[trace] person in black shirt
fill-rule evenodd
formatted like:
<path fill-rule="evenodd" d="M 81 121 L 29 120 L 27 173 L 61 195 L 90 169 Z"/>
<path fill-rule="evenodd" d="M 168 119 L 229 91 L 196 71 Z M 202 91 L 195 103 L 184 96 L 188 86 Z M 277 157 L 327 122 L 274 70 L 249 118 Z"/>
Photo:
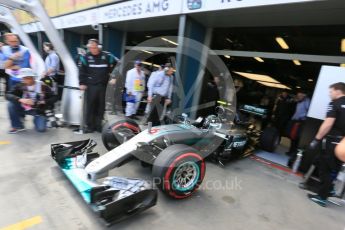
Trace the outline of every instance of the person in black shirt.
<path fill-rule="evenodd" d="M 109 78 L 117 59 L 111 54 L 108 52 L 102 51 L 98 39 L 90 39 L 87 46 L 90 51 L 84 55 L 80 55 L 78 60 L 79 72 L 80 75 L 79 78 L 80 89 L 86 91 L 85 102 L 86 107 L 85 112 L 85 122 L 87 127 L 82 127 L 85 133 L 90 133 L 96 130 L 97 131 L 101 132 L 102 128 L 102 123 L 104 115 L 105 107 L 105 99 L 106 89 Z"/>
<path fill-rule="evenodd" d="M 345 136 L 345 83 L 340 82 L 334 84 L 330 86 L 330 96 L 333 101 L 329 104 L 326 117 L 313 141 L 311 142 L 309 148 L 314 151 L 319 145 L 321 141 L 326 135 L 330 135 L 335 136 L 340 138 Z M 338 173 L 341 167 L 341 163 L 336 157 L 334 152 L 335 148 L 335 144 L 331 144 L 326 146 L 326 151 L 320 155 L 318 162 L 319 177 L 321 182 L 319 190 L 317 195 L 308 194 L 309 199 L 318 204 L 324 207 L 333 187 L 333 178 L 331 174 Z M 337 142 L 340 140 L 332 141 L 333 142 Z"/>
<path fill-rule="evenodd" d="M 285 136 L 286 134 L 286 128 L 294 112 L 294 101 L 287 90 L 284 90 L 279 96 L 276 101 L 273 111 L 273 122 L 275 126 L 279 131 L 281 136 Z"/>

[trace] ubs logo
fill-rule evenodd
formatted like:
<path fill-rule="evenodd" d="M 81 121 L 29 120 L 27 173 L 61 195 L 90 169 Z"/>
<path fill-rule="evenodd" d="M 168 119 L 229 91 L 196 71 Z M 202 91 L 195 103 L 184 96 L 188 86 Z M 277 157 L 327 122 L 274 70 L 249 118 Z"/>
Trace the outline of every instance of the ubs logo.
<path fill-rule="evenodd" d="M 188 8 L 189 10 L 193 10 L 200 9 L 202 6 L 202 0 L 188 0 L 188 4 L 187 2 Z"/>

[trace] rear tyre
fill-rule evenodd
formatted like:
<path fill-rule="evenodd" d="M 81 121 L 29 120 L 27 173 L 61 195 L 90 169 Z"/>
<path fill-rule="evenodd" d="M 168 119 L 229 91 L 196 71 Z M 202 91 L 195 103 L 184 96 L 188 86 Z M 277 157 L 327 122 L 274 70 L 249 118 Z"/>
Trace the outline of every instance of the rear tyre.
<path fill-rule="evenodd" d="M 206 165 L 204 160 L 201 156 L 199 152 L 195 149 L 186 145 L 181 144 L 177 144 L 168 147 L 161 152 L 158 156 L 153 165 L 152 173 L 155 182 L 158 187 L 167 195 L 175 199 L 183 199 L 188 197 L 192 195 L 198 188 L 202 182 L 204 178 L 206 169 Z"/>
<path fill-rule="evenodd" d="M 270 152 L 274 152 L 277 147 L 279 144 L 280 140 L 280 136 L 279 132 L 276 128 L 272 127 L 268 127 L 264 129 L 260 137 L 260 145 L 261 149 Z"/>
<path fill-rule="evenodd" d="M 103 126 L 102 135 L 102 141 L 106 149 L 110 151 L 123 143 L 125 139 L 124 140 L 123 134 L 125 134 L 125 136 L 129 137 L 127 140 L 134 136 L 140 132 L 141 132 L 139 125 L 134 121 L 133 120 L 125 119 L 127 120 L 115 121 L 109 121 Z"/>

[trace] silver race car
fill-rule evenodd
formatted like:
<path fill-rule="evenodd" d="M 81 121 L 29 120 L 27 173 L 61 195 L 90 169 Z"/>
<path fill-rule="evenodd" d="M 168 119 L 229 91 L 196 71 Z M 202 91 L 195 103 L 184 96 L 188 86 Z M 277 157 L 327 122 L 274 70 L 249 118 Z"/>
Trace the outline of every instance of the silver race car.
<path fill-rule="evenodd" d="M 126 217 L 155 205 L 157 197 L 157 192 L 150 183 L 139 179 L 133 179 L 113 177 L 107 177 L 109 170 L 122 165 L 132 159 L 138 159 L 143 166 L 151 168 L 154 182 L 163 193 L 175 199 L 183 199 L 189 197 L 198 189 L 204 178 L 206 171 L 205 159 L 209 159 L 221 164 L 234 158 L 249 156 L 259 145 L 269 151 L 273 151 L 279 142 L 278 131 L 273 128 L 268 128 L 263 131 L 258 131 L 252 123 L 238 121 L 234 123 L 228 120 L 226 115 L 229 111 L 221 106 L 217 109 L 217 114 L 199 118 L 191 121 L 186 114 L 179 116 L 170 124 L 152 127 L 142 130 L 134 120 L 109 121 L 103 128 L 102 139 L 104 145 L 110 152 L 100 156 L 92 151 L 96 144 L 94 141 L 90 140 L 52 145 L 52 156 L 73 184 L 81 194 L 86 202 L 92 206 L 108 224 L 118 221 Z M 98 182 L 104 178 L 103 182 Z"/>

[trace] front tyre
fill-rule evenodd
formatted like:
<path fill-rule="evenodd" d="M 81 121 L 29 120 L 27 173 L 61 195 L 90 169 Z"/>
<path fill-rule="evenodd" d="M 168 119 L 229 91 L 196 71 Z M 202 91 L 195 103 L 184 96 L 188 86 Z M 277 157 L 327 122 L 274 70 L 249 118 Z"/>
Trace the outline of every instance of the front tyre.
<path fill-rule="evenodd" d="M 192 195 L 198 188 L 204 179 L 206 168 L 205 162 L 198 151 L 195 149 L 186 145 L 181 144 L 177 144 L 168 147 L 161 152 L 156 159 L 153 166 L 152 172 L 155 182 L 160 189 L 166 194 L 171 197 L 175 199 L 183 199 L 188 197 Z"/>
<path fill-rule="evenodd" d="M 102 134 L 102 141 L 106 149 L 109 151 L 124 143 L 125 140 L 129 140 L 132 137 L 141 132 L 139 125 L 134 121 L 127 119 L 126 120 L 114 121 L 110 121 L 106 123 L 103 127 Z"/>

